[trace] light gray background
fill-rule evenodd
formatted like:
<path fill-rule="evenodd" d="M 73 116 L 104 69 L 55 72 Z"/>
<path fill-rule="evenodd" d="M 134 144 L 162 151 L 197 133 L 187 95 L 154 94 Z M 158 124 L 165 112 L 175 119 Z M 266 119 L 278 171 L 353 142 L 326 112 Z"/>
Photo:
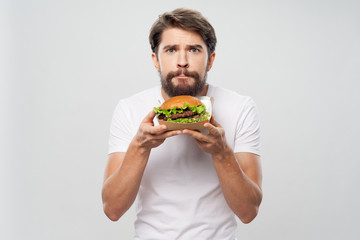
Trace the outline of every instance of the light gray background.
<path fill-rule="evenodd" d="M 102 212 L 101 191 L 103 172 L 106 161 L 108 131 L 112 114 L 118 100 L 157 84 L 159 80 L 150 58 L 151 53 L 147 38 L 150 27 L 160 13 L 180 7 L 194 8 L 202 12 L 215 27 L 218 38 L 217 54 L 214 66 L 207 81 L 253 97 L 257 103 L 261 114 L 263 144 L 264 198 L 258 217 L 249 225 L 239 224 L 238 239 L 360 239 L 359 219 L 359 149 L 360 12 L 360 2 L 348 0 L 258 1 L 122 1 L 60 0 L 56 1 L 36 0 L 31 1 L 9 0 L 0 2 L 0 78 L 1 130 L 0 203 L 0 239 L 64 240 L 130 239 L 133 233 L 134 208 L 115 224 L 107 219 Z"/>

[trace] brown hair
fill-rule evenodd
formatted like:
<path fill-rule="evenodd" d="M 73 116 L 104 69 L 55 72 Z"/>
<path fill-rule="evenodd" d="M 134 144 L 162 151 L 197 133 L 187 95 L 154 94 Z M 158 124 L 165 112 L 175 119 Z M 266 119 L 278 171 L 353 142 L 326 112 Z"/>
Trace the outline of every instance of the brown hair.
<path fill-rule="evenodd" d="M 214 29 L 204 16 L 199 12 L 191 9 L 180 8 L 170 12 L 166 12 L 159 16 L 158 20 L 154 23 L 150 31 L 149 39 L 152 51 L 156 54 L 161 40 L 161 36 L 163 31 L 168 28 L 180 28 L 184 30 L 193 31 L 199 34 L 207 45 L 208 53 L 209 55 L 215 51 L 216 43 L 217 41 Z"/>

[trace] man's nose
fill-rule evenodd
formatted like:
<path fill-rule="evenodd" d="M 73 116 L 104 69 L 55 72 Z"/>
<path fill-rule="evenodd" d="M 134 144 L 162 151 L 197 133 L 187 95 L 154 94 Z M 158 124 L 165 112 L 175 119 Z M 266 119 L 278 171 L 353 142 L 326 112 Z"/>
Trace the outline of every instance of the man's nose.
<path fill-rule="evenodd" d="M 178 59 L 177 67 L 180 68 L 188 68 L 189 66 L 189 64 L 186 53 L 183 52 L 179 54 Z"/>

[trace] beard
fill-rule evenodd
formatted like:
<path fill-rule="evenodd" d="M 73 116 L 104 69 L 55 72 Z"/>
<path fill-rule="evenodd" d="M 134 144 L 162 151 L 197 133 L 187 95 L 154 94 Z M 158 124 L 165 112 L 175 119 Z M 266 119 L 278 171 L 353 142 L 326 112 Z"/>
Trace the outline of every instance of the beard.
<path fill-rule="evenodd" d="M 180 95 L 187 95 L 196 96 L 200 94 L 204 89 L 206 84 L 207 72 L 205 72 L 204 77 L 201 79 L 199 74 L 197 72 L 193 71 L 189 71 L 186 69 L 179 69 L 179 70 L 171 72 L 168 73 L 164 79 L 164 76 L 160 73 L 161 83 L 162 87 L 167 95 L 170 97 L 172 97 Z M 172 79 L 175 77 L 181 75 L 179 74 L 183 74 L 188 77 L 192 77 L 193 78 L 195 83 L 192 85 L 188 85 L 184 87 L 176 86 L 172 83 Z"/>

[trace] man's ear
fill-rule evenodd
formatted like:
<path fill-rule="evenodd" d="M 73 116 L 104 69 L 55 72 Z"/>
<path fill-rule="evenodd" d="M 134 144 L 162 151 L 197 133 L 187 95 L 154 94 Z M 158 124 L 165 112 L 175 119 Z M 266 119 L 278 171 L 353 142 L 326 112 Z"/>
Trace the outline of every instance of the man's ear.
<path fill-rule="evenodd" d="M 207 66 L 207 72 L 211 70 L 210 69 L 212 68 L 213 63 L 215 59 L 215 52 L 212 52 L 209 58 Z"/>
<path fill-rule="evenodd" d="M 152 53 L 152 57 L 153 63 L 158 72 L 160 72 L 160 68 L 159 61 L 155 53 Z"/>

